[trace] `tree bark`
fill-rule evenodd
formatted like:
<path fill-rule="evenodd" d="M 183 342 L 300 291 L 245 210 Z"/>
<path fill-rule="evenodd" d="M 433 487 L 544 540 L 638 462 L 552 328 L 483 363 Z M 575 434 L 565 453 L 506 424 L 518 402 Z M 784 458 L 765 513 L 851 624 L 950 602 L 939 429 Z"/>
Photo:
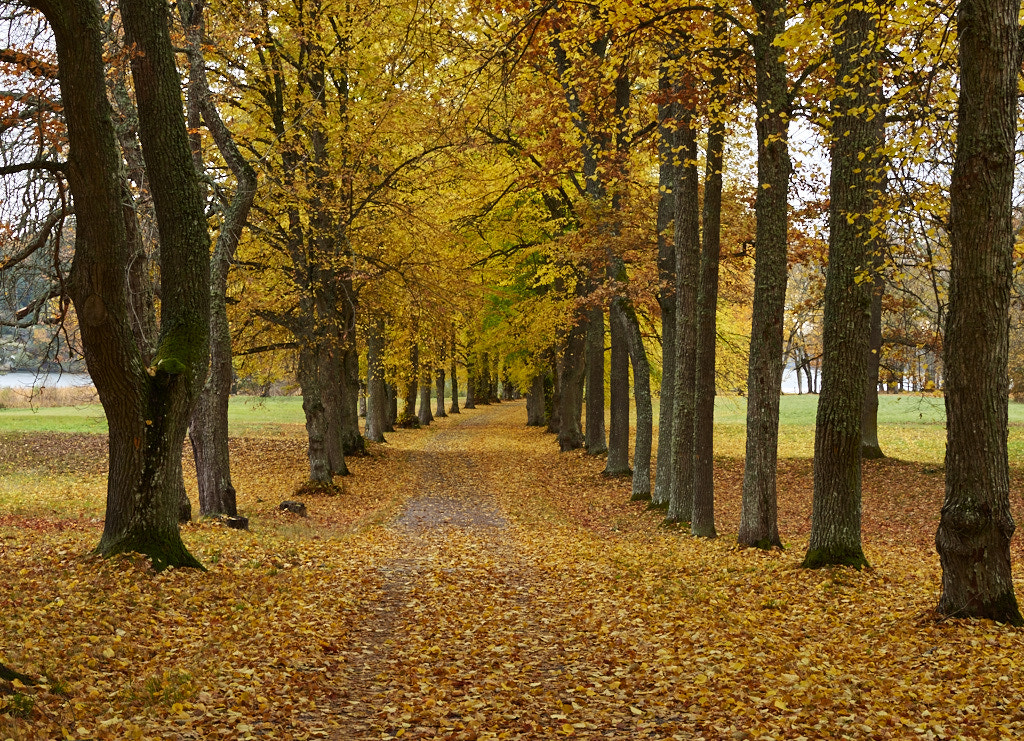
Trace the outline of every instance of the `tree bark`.
<path fill-rule="evenodd" d="M 230 267 L 256 193 L 257 177 L 253 168 L 241 154 L 215 106 L 206 78 L 202 46 L 204 27 L 204 3 L 181 0 L 178 7 L 186 33 L 189 68 L 189 107 L 194 117 L 201 117 L 236 180 L 235 193 L 223 212 L 223 222 L 214 247 L 210 279 L 210 370 L 192 416 L 189 432 L 196 468 L 200 514 L 206 516 L 220 514 L 237 516 L 236 493 L 231 480 L 228 441 L 228 405 L 233 379 L 231 337 L 226 308 L 227 280 Z"/>
<path fill-rule="evenodd" d="M 369 322 L 369 327 L 366 333 L 367 351 L 367 374 L 368 398 L 365 437 L 372 442 L 381 443 L 385 442 L 384 431 L 387 426 L 388 408 L 389 404 L 383 359 L 385 343 L 385 326 L 383 317 L 372 317 Z"/>
<path fill-rule="evenodd" d="M 435 372 L 436 407 L 435 416 L 440 418 L 448 416 L 445 407 L 445 395 L 446 375 L 443 367 L 439 366 Z"/>
<path fill-rule="evenodd" d="M 945 616 L 986 618 L 1015 625 L 1024 624 L 1013 588 L 1010 543 L 1015 527 L 1009 506 L 1008 421 L 1008 318 L 1013 262 L 1013 193 L 1017 100 L 1019 0 L 962 0 L 958 13 L 960 95 L 957 116 L 957 137 L 950 203 L 951 268 L 944 353 L 947 425 L 946 489 L 936 541 L 943 574 L 938 611 Z"/>
<path fill-rule="evenodd" d="M 695 391 L 697 339 L 697 305 L 700 258 L 699 202 L 696 131 L 693 125 L 693 111 L 686 111 L 678 126 L 679 156 L 683 163 L 679 168 L 679 178 L 676 189 L 675 220 L 676 325 L 675 332 L 676 351 L 673 402 L 673 440 L 672 459 L 673 481 L 666 518 L 667 523 L 691 523 L 693 510 Z"/>
<path fill-rule="evenodd" d="M 420 393 L 419 410 L 417 416 L 421 426 L 428 426 L 433 420 L 433 415 L 431 409 L 431 387 L 430 370 L 428 366 L 424 365 L 420 379 L 419 389 Z"/>
<path fill-rule="evenodd" d="M 650 367 L 643 341 L 639 323 L 633 306 L 624 296 L 618 296 L 613 300 L 619 303 L 619 309 L 613 313 L 618 316 L 628 351 L 628 357 L 632 364 L 634 383 L 634 394 L 636 414 L 636 435 L 633 460 L 632 501 L 649 501 L 651 497 L 651 461 L 653 430 L 653 415 L 650 384 Z M 625 279 L 625 269 L 620 260 L 616 267 L 620 280 Z"/>
<path fill-rule="evenodd" d="M 807 569 L 840 564 L 860 568 L 868 566 L 861 543 L 861 427 L 869 347 L 872 283 L 862 277 L 870 268 L 874 237 L 874 211 L 880 191 L 880 150 L 874 119 L 880 116 L 876 40 L 876 10 L 841 3 L 833 30 L 836 75 L 832 105 L 832 144 L 829 223 L 829 249 L 823 312 L 822 388 L 817 408 L 814 467 L 814 494 L 810 543 L 803 564 Z"/>
<path fill-rule="evenodd" d="M 658 142 L 659 162 L 659 198 L 656 225 L 657 229 L 659 288 L 658 298 L 662 319 L 662 372 L 659 395 L 660 401 L 655 482 L 650 506 L 667 509 L 673 480 L 672 469 L 672 453 L 675 362 L 675 257 L 674 247 L 675 189 L 678 176 L 674 149 L 678 146 L 675 121 L 678 115 L 678 103 L 667 100 L 674 88 L 667 60 L 663 60 L 659 70 L 659 91 L 666 101 L 658 104 L 659 138 Z"/>
<path fill-rule="evenodd" d="M 758 148 L 758 188 L 755 204 L 755 281 L 748 375 L 747 430 L 739 545 L 769 549 L 782 546 L 778 531 L 776 478 L 779 408 L 782 374 L 783 321 L 787 279 L 788 184 L 791 166 L 788 150 L 789 95 L 783 51 L 773 43 L 775 38 L 786 30 L 787 15 L 784 0 L 751 0 L 756 16 L 756 33 L 753 39 L 756 86 L 756 125 Z"/>
<path fill-rule="evenodd" d="M 527 426 L 543 426 L 546 424 L 545 417 L 545 386 L 543 374 L 536 374 L 531 383 L 531 389 L 527 396 Z"/>
<path fill-rule="evenodd" d="M 478 381 L 476 375 L 476 364 L 474 360 L 474 347 L 472 342 L 467 342 L 466 355 L 467 387 L 466 397 L 463 406 L 466 409 L 475 409 L 476 403 L 476 395 L 475 391 L 478 385 Z"/>
<path fill-rule="evenodd" d="M 629 463 L 629 352 L 626 340 L 623 320 L 621 316 L 622 306 L 613 301 L 609 309 L 610 327 L 610 419 L 606 465 L 603 473 L 608 476 L 624 476 L 633 474 Z"/>
<path fill-rule="evenodd" d="M 452 402 L 449 411 L 450 414 L 460 414 L 459 401 L 458 370 L 457 365 L 457 348 L 454 330 L 450 332 L 450 364 L 451 394 Z"/>
<path fill-rule="evenodd" d="M 725 125 L 721 114 L 713 114 L 709 124 L 702 220 L 702 244 L 700 260 L 696 327 L 697 339 L 696 348 L 694 430 L 694 499 L 691 532 L 695 537 L 716 538 L 714 507 L 714 418 L 716 387 L 717 308 L 719 279 L 723 155 L 725 136 Z M 717 66 L 713 72 L 712 92 L 713 100 L 712 110 L 722 111 L 724 103 L 721 99 L 725 84 L 724 71 Z"/>
<path fill-rule="evenodd" d="M 310 469 L 310 483 L 315 486 L 332 484 L 331 467 L 326 443 L 327 429 L 326 411 L 324 406 L 320 384 L 321 375 L 319 371 L 322 364 L 321 348 L 313 342 L 305 342 L 300 349 L 297 375 L 302 395 L 302 407 L 304 412 L 308 443 L 308 454 Z"/>
<path fill-rule="evenodd" d="M 582 414 L 582 383 L 585 373 L 585 327 L 577 323 L 566 333 L 562 355 L 559 359 L 559 392 L 558 439 L 560 450 L 565 452 L 582 448 L 585 442 L 582 430 L 581 418 Z"/>
<path fill-rule="evenodd" d="M 606 442 L 605 417 L 605 362 L 604 358 L 605 334 L 604 311 L 599 305 L 587 310 L 586 363 L 586 413 L 585 424 L 586 452 L 590 455 L 601 455 L 608 452 L 608 446 Z"/>
<path fill-rule="evenodd" d="M 105 526 L 97 551 L 106 556 L 131 550 L 148 555 L 157 571 L 171 565 L 202 567 L 182 544 L 178 525 L 181 454 L 189 417 L 207 369 L 209 333 L 209 243 L 198 178 L 192 162 L 164 4 L 150 0 L 125 0 L 120 7 L 129 42 L 141 52 L 133 56 L 132 71 L 137 98 L 143 156 L 152 190 L 161 243 L 161 330 L 153 360 L 147 369 L 131 323 L 124 271 L 131 253 L 122 200 L 121 160 L 105 90 L 103 52 L 103 10 L 94 0 L 45 0 L 32 4 L 44 13 L 53 29 L 69 146 L 68 178 L 76 209 L 75 258 L 67 286 L 79 317 L 83 348 L 109 423 L 109 475 Z"/>
<path fill-rule="evenodd" d="M 878 410 L 879 406 L 878 391 L 882 343 L 881 319 L 885 282 L 881 272 L 882 256 L 880 250 L 876 250 L 872 275 L 872 296 L 870 312 L 870 320 L 869 345 L 867 357 L 867 374 L 864 390 L 864 403 L 861 422 L 861 454 L 863 459 L 877 459 L 885 457 L 878 439 Z"/>
<path fill-rule="evenodd" d="M 409 351 L 409 368 L 405 384 L 404 407 L 397 424 L 402 427 L 409 428 L 417 428 L 420 423 L 416 413 L 416 406 L 418 391 L 419 365 L 419 348 L 417 343 L 413 341 Z"/>

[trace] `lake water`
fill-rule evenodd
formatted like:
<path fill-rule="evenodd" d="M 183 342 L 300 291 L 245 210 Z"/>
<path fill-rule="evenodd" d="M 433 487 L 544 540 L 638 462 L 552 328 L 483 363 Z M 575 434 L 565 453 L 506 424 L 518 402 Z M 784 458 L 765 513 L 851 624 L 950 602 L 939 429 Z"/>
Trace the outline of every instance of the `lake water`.
<path fill-rule="evenodd" d="M 88 374 L 48 372 L 44 373 L 24 372 L 13 372 L 9 373 L 0 373 L 0 388 L 6 388 L 25 389 L 46 387 L 51 388 L 65 388 L 91 386 L 92 381 Z"/>

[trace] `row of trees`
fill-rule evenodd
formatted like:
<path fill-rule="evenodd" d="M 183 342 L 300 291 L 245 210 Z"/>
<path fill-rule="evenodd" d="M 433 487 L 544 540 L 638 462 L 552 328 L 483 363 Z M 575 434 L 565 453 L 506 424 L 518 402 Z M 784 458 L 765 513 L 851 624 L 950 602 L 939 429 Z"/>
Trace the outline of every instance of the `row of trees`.
<path fill-rule="evenodd" d="M 883 272 L 893 270 L 887 217 L 928 190 L 938 213 L 949 202 L 949 295 L 943 351 L 950 424 L 946 506 L 937 542 L 945 571 L 942 611 L 1020 622 L 1009 571 L 1006 369 L 1016 103 L 1006 93 L 1016 71 L 1016 12 L 1006 0 L 963 0 L 958 13 L 960 64 L 931 31 L 943 10 L 913 3 L 894 16 L 869 3 L 833 2 L 790 7 L 781 0 L 701 6 L 542 3 L 478 6 L 262 0 L 253 4 L 179 2 L 173 17 L 158 0 L 34 0 L 6 17 L 9 41 L 0 58 L 11 81 L 4 135 L 6 205 L 5 268 L 46 265 L 39 293 L 4 322 L 74 322 L 110 424 L 111 469 L 102 553 L 139 550 L 163 565 L 197 565 L 181 543 L 177 525 L 184 501 L 179 452 L 188 429 L 196 452 L 201 513 L 235 513 L 227 450 L 226 403 L 233 373 L 269 373 L 293 356 L 307 423 L 311 484 L 328 488 L 362 446 L 357 407 L 360 379 L 366 377 L 368 439 L 430 407 L 430 385 L 443 390 L 465 364 L 472 393 L 490 393 L 496 376 L 530 392 L 530 419 L 556 431 L 560 448 L 606 455 L 609 474 L 629 471 L 629 372 L 638 420 L 631 489 L 701 536 L 715 536 L 711 438 L 715 387 L 744 387 L 749 398 L 740 544 L 778 548 L 775 478 L 788 273 L 812 239 L 794 237 L 790 124 L 801 115 L 828 145 L 827 270 L 822 286 L 821 387 L 816 438 L 814 515 L 806 566 L 866 564 L 860 544 L 860 465 L 865 402 L 877 386 Z M 948 188 L 926 173 L 958 93 L 956 165 Z M 661 415 L 653 441 L 651 358 L 660 343 Z M 742 152 L 747 120 L 756 136 L 756 172 L 748 185 Z M 985 365 L 985 383 L 964 383 L 964 359 Z M 405 419 L 395 418 L 395 397 L 405 397 Z M 964 435 L 971 417 L 987 434 Z M 605 388 L 612 412 L 605 428 Z"/>

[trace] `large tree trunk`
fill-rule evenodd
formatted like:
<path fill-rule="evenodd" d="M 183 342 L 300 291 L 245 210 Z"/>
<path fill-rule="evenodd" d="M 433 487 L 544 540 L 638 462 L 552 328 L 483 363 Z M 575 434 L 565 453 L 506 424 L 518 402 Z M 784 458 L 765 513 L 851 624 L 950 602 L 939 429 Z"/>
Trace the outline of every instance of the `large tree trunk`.
<path fill-rule="evenodd" d="M 666 101 L 673 88 L 672 74 L 666 59 L 659 68 L 659 91 L 666 100 L 658 105 L 659 135 L 659 198 L 657 216 L 658 269 L 660 286 L 658 296 L 662 320 L 662 372 L 659 396 L 660 401 L 655 482 L 650 506 L 667 509 L 673 481 L 672 466 L 673 415 L 675 363 L 675 277 L 674 226 L 675 197 L 674 191 L 678 177 L 674 149 L 678 145 L 674 123 L 679 111 L 678 103 Z"/>
<path fill-rule="evenodd" d="M 51 23 L 58 55 L 60 83 L 69 141 L 69 183 L 76 207 L 75 261 L 67 285 L 79 317 L 83 348 L 109 424 L 109 475 L 105 526 L 97 551 L 107 556 L 131 550 L 148 555 L 157 570 L 170 566 L 200 566 L 181 541 L 178 525 L 181 451 L 194 401 L 207 371 L 209 330 L 209 243 L 198 178 L 192 162 L 164 4 L 153 0 L 124 0 L 120 6 L 128 40 L 139 49 L 132 62 L 144 159 L 153 194 L 161 242 L 161 331 L 153 361 L 146 367 L 132 327 L 124 271 L 130 252 L 122 200 L 121 160 L 106 95 L 103 56 L 103 10 L 93 0 L 56 0 L 35 3 Z"/>
<path fill-rule="evenodd" d="M 601 455 L 608 452 L 605 425 L 605 359 L 604 351 L 605 335 L 604 312 L 600 306 L 595 306 L 587 311 L 586 362 L 586 409 L 585 426 L 586 452 L 590 455 Z"/>
<path fill-rule="evenodd" d="M 694 431 L 694 497 L 691 532 L 695 537 L 716 538 L 714 508 L 714 418 L 716 383 L 717 306 L 719 279 L 723 153 L 725 136 L 724 120 L 721 113 L 713 115 L 709 125 L 704 193 L 702 241 L 697 305 Z M 722 93 L 725 83 L 723 69 L 715 68 L 712 97 L 720 104 L 714 110 L 722 111 Z"/>
<path fill-rule="evenodd" d="M 679 125 L 679 156 L 683 160 L 676 188 L 675 220 L 676 326 L 675 338 L 676 348 L 673 403 L 673 440 L 672 459 L 673 481 L 666 518 L 667 523 L 687 523 L 692 520 L 694 473 L 695 376 L 696 372 L 698 276 L 700 261 L 699 205 L 696 132 L 693 125 L 693 112 L 688 110 Z"/>
<path fill-rule="evenodd" d="M 231 481 L 228 442 L 228 404 L 233 378 L 230 329 L 226 309 L 227 277 L 256 193 L 257 174 L 241 154 L 217 110 L 206 80 L 202 46 L 204 27 L 203 4 L 195 5 L 189 0 L 180 0 L 178 7 L 186 32 L 189 67 L 189 109 L 192 116 L 201 117 L 220 152 L 236 179 L 235 195 L 225 209 L 211 264 L 210 289 L 210 371 L 192 416 L 189 433 L 195 458 L 200 514 L 206 516 L 218 514 L 237 516 L 236 493 Z"/>
<path fill-rule="evenodd" d="M 582 383 L 585 373 L 585 328 L 576 323 L 566 334 L 563 351 L 559 361 L 559 414 L 558 439 L 560 450 L 565 452 L 582 448 L 585 442 L 582 430 L 581 418 L 582 412 Z"/>
<path fill-rule="evenodd" d="M 802 566 L 812 568 L 832 565 L 867 566 L 861 543 L 861 423 L 866 379 L 872 285 L 862 274 L 869 269 L 875 240 L 872 232 L 881 179 L 876 119 L 883 115 L 878 109 L 877 24 L 876 11 L 861 7 L 842 6 L 833 30 L 836 79 L 832 103 L 833 110 L 829 224 L 829 250 L 823 313 L 822 387 L 817 409 L 814 466 L 814 495 L 810 544 Z"/>
<path fill-rule="evenodd" d="M 607 456 L 604 474 L 608 476 L 624 476 L 633 474 L 629 464 L 629 351 L 626 340 L 621 305 L 612 302 L 609 312 L 610 318 L 610 417 Z"/>
<path fill-rule="evenodd" d="M 385 342 L 385 327 L 383 317 L 372 317 L 366 334 L 367 350 L 367 373 L 368 399 L 365 435 L 368 440 L 378 443 L 385 442 L 384 433 L 388 420 L 388 399 L 383 358 Z"/>
<path fill-rule="evenodd" d="M 947 422 L 946 492 L 936 539 L 943 575 L 938 611 L 946 616 L 987 618 L 1016 625 L 1024 624 L 1013 588 L 1010 543 L 1015 527 L 1009 506 L 1008 423 L 1008 317 L 1013 261 L 1013 190 L 1017 102 L 1019 0 L 962 0 L 957 16 L 961 89 L 957 117 L 957 140 L 950 204 L 951 267 L 944 354 Z"/>
<path fill-rule="evenodd" d="M 788 184 L 791 166 L 788 150 L 788 117 L 789 99 L 783 50 L 774 45 L 775 38 L 786 30 L 787 15 L 784 0 L 751 0 L 756 16 L 756 33 L 753 39 L 756 85 L 756 124 L 758 148 L 758 187 L 755 204 L 755 282 L 749 359 L 746 451 L 740 526 L 738 538 L 739 545 L 763 548 L 782 547 L 778 531 L 776 478 L 779 408 L 783 367 L 783 321 L 787 279 Z"/>

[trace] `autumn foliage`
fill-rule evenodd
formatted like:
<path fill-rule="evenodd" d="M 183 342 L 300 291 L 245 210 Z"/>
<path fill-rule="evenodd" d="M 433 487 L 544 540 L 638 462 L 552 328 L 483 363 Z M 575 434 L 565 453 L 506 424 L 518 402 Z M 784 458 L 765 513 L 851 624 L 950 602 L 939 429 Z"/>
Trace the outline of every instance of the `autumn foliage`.
<path fill-rule="evenodd" d="M 398 432 L 355 463 L 343 495 L 307 499 L 308 519 L 276 510 L 306 475 L 302 431 L 281 426 L 277 435 L 232 440 L 240 509 L 251 517 L 252 532 L 239 534 L 209 520 L 184 527 L 183 538 L 210 571 L 173 570 L 154 576 L 145 560 L 129 556 L 105 560 L 85 555 L 96 542 L 102 508 L 103 444 L 96 436 L 4 437 L 0 465 L 4 482 L 29 473 L 37 481 L 32 495 L 0 520 L 2 661 L 41 679 L 39 687 L 0 682 L 0 737 L 17 739 L 277 738 L 282 739 L 792 738 L 1017 738 L 1024 730 L 1021 702 L 1021 632 L 986 621 L 943 622 L 932 613 L 941 572 L 931 544 L 943 491 L 942 472 L 929 463 L 891 459 L 865 464 L 864 546 L 874 569 L 798 569 L 810 527 L 810 460 L 784 457 L 779 466 L 780 523 L 787 549 L 779 553 L 735 548 L 743 461 L 730 456 L 716 459 L 720 538 L 712 542 L 659 526 L 662 518 L 629 501 L 628 484 L 600 476 L 601 462 L 577 454 L 559 455 L 543 430 L 523 427 L 523 405 L 506 403 L 443 419 L 424 430 Z M 67 473 L 77 478 L 74 486 L 48 486 Z M 1014 544 L 1016 566 L 1024 553 Z"/>

